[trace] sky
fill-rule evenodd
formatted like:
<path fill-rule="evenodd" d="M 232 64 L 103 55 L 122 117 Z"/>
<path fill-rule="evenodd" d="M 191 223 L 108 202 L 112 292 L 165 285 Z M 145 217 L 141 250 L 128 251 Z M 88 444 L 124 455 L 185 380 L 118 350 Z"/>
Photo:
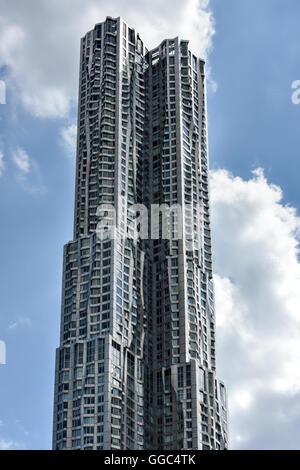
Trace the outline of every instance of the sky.
<path fill-rule="evenodd" d="M 60 304 L 63 245 L 72 238 L 79 47 L 79 38 L 108 15 L 121 16 L 139 32 L 150 49 L 166 37 L 180 36 L 190 40 L 193 51 L 206 59 L 208 76 L 207 89 L 214 261 L 217 323 L 218 375 L 227 384 L 229 403 L 230 449 L 299 449 L 300 419 L 300 272 L 299 249 L 300 225 L 300 191 L 298 181 L 300 170 L 300 105 L 292 103 L 292 82 L 300 80 L 299 59 L 300 50 L 299 31 L 300 4 L 298 0 L 169 0 L 163 1 L 111 0 L 108 7 L 104 0 L 26 0 L 0 0 L 0 103 L 0 242 L 0 340 L 6 344 L 6 365 L 0 365 L 0 449 L 51 449 L 55 349 L 59 341 Z M 3 97 L 4 83 L 6 88 L 5 105 Z"/>

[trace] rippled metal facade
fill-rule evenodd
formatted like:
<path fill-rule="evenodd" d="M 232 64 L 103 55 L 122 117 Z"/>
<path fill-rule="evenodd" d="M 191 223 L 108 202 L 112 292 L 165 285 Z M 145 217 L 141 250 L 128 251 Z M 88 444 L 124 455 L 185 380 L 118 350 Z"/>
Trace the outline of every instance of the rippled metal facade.
<path fill-rule="evenodd" d="M 225 387 L 216 377 L 214 297 L 212 275 L 209 204 L 205 77 L 204 62 L 192 54 L 187 42 L 177 38 L 165 40 L 155 49 L 148 51 L 138 34 L 121 19 L 108 18 L 98 25 L 81 40 L 81 48 L 74 230 L 74 240 L 65 245 L 64 254 L 60 345 L 57 351 L 55 387 L 53 449 L 227 449 L 227 419 Z M 166 205 L 168 237 L 162 235 L 161 219 L 158 225 L 158 235 L 134 239 L 131 208 L 142 203 L 151 213 L 151 208 Z M 97 227 L 103 204 L 114 205 L 118 236 L 98 238 Z M 182 236 L 174 236 L 177 213 L 167 209 L 176 205 L 182 207 Z"/>

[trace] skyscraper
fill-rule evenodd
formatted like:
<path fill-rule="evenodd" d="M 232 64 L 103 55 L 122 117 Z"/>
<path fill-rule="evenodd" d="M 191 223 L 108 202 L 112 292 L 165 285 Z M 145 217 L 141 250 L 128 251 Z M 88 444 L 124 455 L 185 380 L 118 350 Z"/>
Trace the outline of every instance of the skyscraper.
<path fill-rule="evenodd" d="M 227 449 L 227 419 L 225 386 L 216 379 L 214 295 L 212 279 L 211 240 L 209 209 L 205 77 L 204 62 L 189 51 L 188 42 L 177 38 L 165 40 L 155 49 L 148 51 L 139 35 L 120 18 L 109 18 L 98 24 L 81 41 L 74 237 L 64 248 L 60 346 L 57 350 L 55 386 L 53 449 Z M 142 231 L 144 209 L 151 225 Z"/>

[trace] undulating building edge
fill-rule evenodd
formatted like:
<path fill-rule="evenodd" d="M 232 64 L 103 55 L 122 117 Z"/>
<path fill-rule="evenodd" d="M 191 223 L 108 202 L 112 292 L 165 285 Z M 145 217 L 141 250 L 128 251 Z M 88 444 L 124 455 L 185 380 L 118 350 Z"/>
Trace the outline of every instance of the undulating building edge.
<path fill-rule="evenodd" d="M 53 449 L 108 450 L 112 449 L 203 450 L 228 448 L 226 388 L 216 377 L 216 348 L 211 236 L 209 205 L 209 179 L 205 80 L 205 63 L 190 51 L 188 41 L 175 38 L 165 40 L 155 49 L 148 51 L 138 33 L 119 18 L 108 18 L 82 37 L 80 56 L 77 153 L 74 223 L 74 239 L 64 246 L 60 345 L 56 354 L 53 440 Z M 151 213 L 152 208 L 165 206 L 166 212 L 159 211 L 155 237 L 148 226 L 146 237 L 134 237 L 139 221 L 132 208 L 142 204 Z M 115 207 L 116 236 L 99 236 L 99 223 L 110 215 L 103 204 Z M 178 234 L 178 212 L 167 209 L 175 205 L 182 207 L 182 228 Z"/>

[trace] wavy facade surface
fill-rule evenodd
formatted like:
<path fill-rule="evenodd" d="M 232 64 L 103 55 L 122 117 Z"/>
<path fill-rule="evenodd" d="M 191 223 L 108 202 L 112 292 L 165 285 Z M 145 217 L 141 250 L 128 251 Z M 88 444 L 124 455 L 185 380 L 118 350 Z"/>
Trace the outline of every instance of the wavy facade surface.
<path fill-rule="evenodd" d="M 227 449 L 227 419 L 225 387 L 216 377 L 214 297 L 212 275 L 209 205 L 205 79 L 204 62 L 192 54 L 186 41 L 176 38 L 163 41 L 156 49 L 148 51 L 138 34 L 120 18 L 109 18 L 98 24 L 81 41 L 74 237 L 64 248 L 60 346 L 57 350 L 55 386 L 53 449 Z M 146 209 L 149 223 L 141 236 L 141 214 Z M 107 226 L 115 226 L 114 234 L 106 230 Z"/>

